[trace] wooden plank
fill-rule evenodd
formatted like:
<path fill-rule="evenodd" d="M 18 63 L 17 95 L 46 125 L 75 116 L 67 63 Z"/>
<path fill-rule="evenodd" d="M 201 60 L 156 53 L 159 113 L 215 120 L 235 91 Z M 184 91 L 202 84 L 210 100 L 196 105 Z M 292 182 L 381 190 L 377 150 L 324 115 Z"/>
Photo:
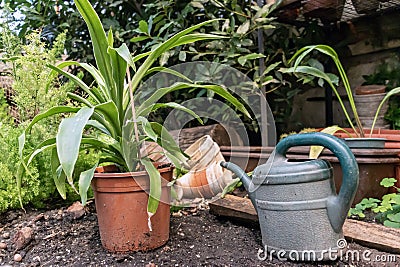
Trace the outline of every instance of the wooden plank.
<path fill-rule="evenodd" d="M 344 236 L 347 240 L 359 243 L 364 246 L 392 253 L 400 253 L 400 229 L 391 228 L 378 224 L 355 220 L 347 219 L 343 227 Z M 210 213 L 218 216 L 222 216 L 233 220 L 240 221 L 245 223 L 258 224 L 258 216 L 249 198 L 244 198 L 232 195 L 227 195 L 225 198 L 217 200 L 209 204 L 210 206 Z"/>
<path fill-rule="evenodd" d="M 368 247 L 374 248 L 379 250 L 394 253 L 400 253 L 400 229 L 386 227 L 382 225 L 355 220 L 347 219 L 343 227 L 343 231 L 345 236 L 348 240 L 354 241 Z"/>
<path fill-rule="evenodd" d="M 217 200 L 212 202 L 209 204 L 210 208 L 210 213 L 220 216 L 226 217 L 230 219 L 247 223 L 251 223 L 253 224 L 258 223 L 258 218 L 257 213 L 253 206 L 249 198 L 244 198 L 232 195 L 226 195 L 225 198 L 221 198 Z"/>

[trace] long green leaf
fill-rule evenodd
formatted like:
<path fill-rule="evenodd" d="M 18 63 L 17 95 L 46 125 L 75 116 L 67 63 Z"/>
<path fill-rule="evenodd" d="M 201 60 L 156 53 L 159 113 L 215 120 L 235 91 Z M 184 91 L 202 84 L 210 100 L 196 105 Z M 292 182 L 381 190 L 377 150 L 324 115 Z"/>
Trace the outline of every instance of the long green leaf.
<path fill-rule="evenodd" d="M 83 67 L 84 69 L 90 73 L 95 80 L 99 87 L 105 87 L 106 86 L 104 78 L 98 70 L 93 66 L 89 64 L 85 63 L 79 63 L 79 66 Z"/>
<path fill-rule="evenodd" d="M 105 134 L 108 135 L 112 136 L 111 135 L 111 134 L 105 126 L 104 128 L 104 125 L 95 120 L 89 120 L 87 124 L 87 126 L 90 126 L 99 130 Z"/>
<path fill-rule="evenodd" d="M 359 133 L 363 138 L 364 134 L 362 125 L 355 105 L 351 88 L 350 84 L 344 69 L 335 50 L 331 47 L 326 45 L 314 45 L 312 46 L 307 46 L 302 48 L 298 50 L 295 54 L 290 60 L 289 62 L 295 61 L 294 65 L 294 69 L 297 71 L 301 62 L 302 62 L 304 58 L 314 50 L 316 50 L 330 57 L 334 62 L 338 70 L 339 74 L 341 78 L 348 97 L 351 109 L 353 113 L 356 124 L 359 131 L 357 132 L 355 128 L 351 119 L 349 118 L 348 113 L 344 106 L 341 104 L 343 110 L 350 125 L 356 133 Z M 331 83 L 330 86 L 336 90 Z"/>
<path fill-rule="evenodd" d="M 153 52 L 151 51 L 147 51 L 149 52 L 142 53 L 137 55 L 133 57 L 133 62 L 136 62 L 143 58 L 144 58 L 148 56 Z"/>
<path fill-rule="evenodd" d="M 170 86 L 157 89 L 157 91 L 155 92 L 138 107 L 138 114 L 141 114 L 147 107 L 152 105 L 155 103 L 165 95 L 174 91 L 179 90 L 191 88 L 200 88 L 209 90 L 214 92 L 219 95 L 232 104 L 240 111 L 246 115 L 247 117 L 251 118 L 251 116 L 243 104 L 239 101 L 224 88 L 218 85 L 205 85 L 177 82 Z"/>
<path fill-rule="evenodd" d="M 381 101 L 379 105 L 375 114 L 373 122 L 371 127 L 370 136 L 372 136 L 373 130 L 377 119 L 380 111 L 384 103 L 392 96 L 396 94 L 400 93 L 400 87 L 396 87 L 396 88 L 390 90 Z"/>
<path fill-rule="evenodd" d="M 93 107 L 93 105 L 89 100 L 78 95 L 74 93 L 68 92 L 67 91 L 67 96 L 71 99 L 76 101 L 89 107 Z"/>
<path fill-rule="evenodd" d="M 122 154 L 125 162 L 124 166 L 125 165 L 129 171 L 135 171 L 136 166 L 137 164 L 139 153 L 139 149 L 140 143 L 138 144 L 135 139 L 134 132 L 134 122 L 131 120 L 126 120 L 126 122 L 122 130 Z"/>
<path fill-rule="evenodd" d="M 118 117 L 119 112 L 117 107 L 114 102 L 110 101 L 95 106 L 95 111 L 101 113 L 105 118 L 112 126 L 113 128 L 113 132 L 119 136 L 121 136 L 121 125 L 119 115 Z"/>
<path fill-rule="evenodd" d="M 123 114 L 124 93 L 124 89 L 125 75 L 127 68 L 127 63 L 117 52 L 114 48 L 110 47 L 107 52 L 110 56 L 111 62 L 112 67 L 113 79 L 112 89 L 110 88 L 115 94 L 113 101 L 117 107 L 118 111 L 117 115 L 120 115 L 120 119 L 122 122 L 124 113 Z"/>
<path fill-rule="evenodd" d="M 339 93 L 334 85 L 332 79 L 331 81 L 331 77 L 324 72 L 314 67 L 306 66 L 296 66 L 298 67 L 293 67 L 285 69 L 281 69 L 282 72 L 287 73 L 301 73 L 324 79 L 330 86 L 338 99 L 340 105 L 341 105 L 343 112 L 345 115 L 350 125 L 355 132 L 357 132 L 347 111 L 343 101 Z"/>
<path fill-rule="evenodd" d="M 125 43 L 123 43 L 120 47 L 116 48 L 115 49 L 115 50 L 127 63 L 134 71 L 136 71 L 136 67 L 135 64 L 134 59 L 131 54 L 128 47 L 127 47 Z"/>
<path fill-rule="evenodd" d="M 190 38 L 179 41 L 179 39 L 186 35 L 187 35 L 205 25 L 212 23 L 217 20 L 209 20 L 190 27 L 176 34 L 163 43 L 150 53 L 147 57 L 145 61 L 139 68 L 132 79 L 132 88 L 134 92 L 145 75 L 154 62 L 165 52 L 178 45 L 187 44 L 190 42 Z M 196 41 L 197 37 L 192 37 L 193 42 Z"/>
<path fill-rule="evenodd" d="M 101 102 L 98 97 L 94 94 L 88 85 L 87 85 L 80 79 L 76 76 L 61 69 L 53 65 L 48 65 L 48 67 L 56 71 L 57 71 L 67 77 L 81 88 L 90 96 L 91 96 L 96 103 L 101 103 Z"/>
<path fill-rule="evenodd" d="M 104 88 L 106 85 L 104 79 L 99 71 L 94 67 L 93 66 L 86 63 L 82 63 L 75 61 L 64 61 L 57 65 L 58 66 L 52 66 L 56 68 L 51 68 L 51 64 L 49 66 L 52 70 L 49 75 L 49 82 L 46 87 L 46 93 L 48 89 L 48 88 L 51 83 L 51 81 L 56 74 L 60 73 L 59 69 L 64 69 L 62 68 L 68 67 L 72 65 L 81 67 L 83 68 L 90 73 L 100 88 Z M 108 100 L 110 97 L 106 92 L 105 90 L 101 89 L 101 94 L 97 93 L 94 88 L 90 89 L 87 88 L 89 87 L 85 87 L 84 90 L 91 90 L 96 97 L 100 102 L 105 102 L 107 98 Z M 79 80 L 79 78 L 75 77 L 73 78 Z M 78 80 L 74 83 L 79 82 Z"/>
<path fill-rule="evenodd" d="M 96 82 L 98 86 L 98 89 L 94 87 L 91 88 L 92 92 L 96 95 L 100 102 L 105 102 L 111 99 L 110 91 L 106 89 L 107 86 L 103 76 L 102 75 L 98 69 L 97 69 L 93 66 L 86 63 L 81 63 L 78 65 L 84 68 L 84 69 L 90 73 Z"/>
<path fill-rule="evenodd" d="M 316 46 L 306 46 L 296 51 L 296 52 L 288 62 L 290 65 L 295 59 L 295 63 L 293 65 L 295 68 L 300 65 L 300 64 L 303 60 L 315 47 Z"/>
<path fill-rule="evenodd" d="M 182 45 L 189 44 L 199 41 L 208 40 L 217 40 L 227 38 L 229 38 L 224 36 L 212 34 L 197 33 L 193 33 L 195 34 L 188 34 L 179 38 L 168 50 Z"/>
<path fill-rule="evenodd" d="M 55 147 L 52 151 L 51 156 L 51 166 L 53 178 L 55 184 L 58 192 L 63 199 L 66 199 L 66 189 L 65 185 L 66 179 L 65 173 L 63 172 L 62 167 L 59 162 L 59 161 L 56 148 Z"/>
<path fill-rule="evenodd" d="M 82 205 L 86 205 L 87 199 L 87 192 L 90 186 L 91 181 L 94 175 L 94 173 L 98 164 L 96 164 L 90 169 L 85 171 L 80 174 L 79 183 L 79 193 L 81 197 L 81 201 Z"/>
<path fill-rule="evenodd" d="M 65 173 L 70 184 L 73 184 L 72 178 L 73 174 L 74 167 L 78 157 L 83 131 L 84 128 L 94 111 L 94 108 L 83 107 L 75 116 L 68 118 L 63 119 L 59 126 L 58 132 L 56 137 L 57 151 L 60 162 Z"/>
<path fill-rule="evenodd" d="M 101 150 L 104 152 L 107 152 L 112 153 L 115 155 L 121 155 L 121 148 L 119 145 L 119 143 L 114 140 L 111 142 L 102 141 L 97 138 L 88 137 L 84 136 L 81 141 L 81 144 L 88 145 L 91 147 Z"/>
<path fill-rule="evenodd" d="M 29 166 L 32 161 L 36 155 L 37 155 L 46 150 L 55 148 L 56 147 L 55 138 L 50 138 L 41 143 L 31 154 L 28 159 L 26 165 Z"/>
<path fill-rule="evenodd" d="M 25 145 L 26 137 L 26 133 L 31 130 L 31 129 L 35 124 L 41 120 L 54 115 L 64 113 L 71 113 L 78 112 L 81 108 L 62 106 L 57 106 L 59 107 L 55 107 L 51 108 L 45 112 L 40 114 L 36 115 L 30 123 L 25 129 L 23 133 L 20 135 L 18 139 L 19 143 L 19 154 L 22 159 L 23 156 L 23 150 Z"/>
<path fill-rule="evenodd" d="M 140 116 L 138 116 L 137 119 L 137 121 L 141 123 L 142 127 L 143 130 L 146 136 L 152 140 L 156 142 L 157 140 L 157 135 L 152 128 L 151 125 L 147 119 L 147 118 Z"/>
<path fill-rule="evenodd" d="M 59 72 L 53 69 L 52 69 L 48 76 L 48 83 L 46 84 L 46 88 L 45 92 L 47 93 L 51 85 L 53 80 L 59 73 Z M 62 69 L 71 66 L 79 65 L 79 62 L 75 61 L 64 61 L 57 65 L 57 68 Z"/>
<path fill-rule="evenodd" d="M 149 218 L 148 219 L 149 224 L 149 229 L 152 231 L 150 218 L 156 213 L 161 197 L 162 188 L 161 185 L 161 176 L 158 170 L 157 169 L 148 158 L 143 158 L 142 157 L 141 162 L 145 167 L 150 179 L 150 189 L 147 210 Z"/>
<path fill-rule="evenodd" d="M 186 76 L 180 72 L 173 70 L 169 68 L 163 67 L 152 67 L 154 68 L 150 68 L 147 72 L 146 75 L 148 75 L 154 72 L 158 73 L 161 72 L 168 73 L 187 81 L 188 82 L 193 83 L 193 81 Z"/>
<path fill-rule="evenodd" d="M 109 135 L 114 138 L 117 138 L 117 135 L 113 126 L 109 121 L 105 119 L 103 115 L 100 113 L 96 112 L 96 109 L 92 116 L 92 119 L 96 121 L 105 127 L 110 134 Z"/>
<path fill-rule="evenodd" d="M 112 78 L 113 78 L 110 61 L 110 58 L 107 52 L 108 46 L 109 46 L 107 37 L 103 27 L 99 18 L 97 14 L 92 6 L 88 0 L 74 0 L 76 7 L 77 5 L 78 10 L 84 19 L 88 27 L 93 47 L 94 54 L 97 66 L 100 72 L 104 78 L 108 87 L 112 82 Z"/>
<path fill-rule="evenodd" d="M 324 72 L 314 67 L 308 66 L 295 66 L 297 67 L 292 67 L 284 69 L 281 69 L 282 72 L 287 73 L 301 73 L 314 76 L 323 79 L 329 83 L 333 83 L 332 82 L 329 76 Z"/>
<path fill-rule="evenodd" d="M 155 122 L 151 122 L 151 125 L 154 131 L 158 136 L 157 142 L 164 150 L 167 157 L 173 162 L 176 167 L 181 168 L 182 164 L 186 167 L 186 162 L 188 158 L 181 150 L 172 136 L 167 130 L 167 129 L 160 124 Z"/>
<path fill-rule="evenodd" d="M 125 162 L 121 160 L 121 157 L 113 156 L 115 155 L 110 155 L 106 153 L 103 153 L 100 158 L 99 160 L 99 164 L 106 163 L 112 163 L 116 164 L 120 166 L 124 166 L 126 169 L 126 165 Z"/>
<path fill-rule="evenodd" d="M 160 108 L 171 108 L 183 111 L 189 114 L 198 120 L 199 123 L 203 124 L 203 122 L 202 120 L 195 112 L 188 108 L 180 104 L 173 102 L 168 102 L 166 103 L 159 103 L 149 107 L 148 108 L 147 110 L 143 111 L 143 114 L 138 114 L 138 116 L 146 116 L 151 112 L 155 111 Z"/>

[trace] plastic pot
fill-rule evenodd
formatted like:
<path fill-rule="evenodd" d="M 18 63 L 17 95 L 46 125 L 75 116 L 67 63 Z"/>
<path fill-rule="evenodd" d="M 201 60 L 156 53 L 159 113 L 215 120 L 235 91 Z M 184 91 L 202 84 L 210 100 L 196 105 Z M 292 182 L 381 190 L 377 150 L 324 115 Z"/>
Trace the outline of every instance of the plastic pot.
<path fill-rule="evenodd" d="M 144 251 L 154 249 L 163 245 L 168 241 L 169 237 L 170 213 L 170 188 L 166 186 L 168 182 L 172 180 L 173 166 L 159 166 L 159 171 L 162 177 L 162 196 L 156 213 L 151 218 L 152 231 L 150 231 L 148 221 L 147 207 L 149 186 L 149 177 L 146 171 L 127 173 L 107 173 L 107 171 L 115 171 L 114 166 L 98 167 L 92 182 L 92 188 L 94 192 L 98 222 L 101 240 L 103 247 L 112 252 Z"/>

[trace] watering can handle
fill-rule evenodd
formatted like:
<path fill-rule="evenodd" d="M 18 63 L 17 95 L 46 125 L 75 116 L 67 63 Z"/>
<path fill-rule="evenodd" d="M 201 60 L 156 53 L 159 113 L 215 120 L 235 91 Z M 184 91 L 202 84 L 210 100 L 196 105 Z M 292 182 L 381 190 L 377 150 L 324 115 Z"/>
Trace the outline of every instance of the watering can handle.
<path fill-rule="evenodd" d="M 286 153 L 290 147 L 301 146 L 319 145 L 329 149 L 339 160 L 343 172 L 342 184 L 338 195 L 329 197 L 327 201 L 327 210 L 329 219 L 332 226 L 336 232 L 340 232 L 352 203 L 358 186 L 359 178 L 359 172 L 356 160 L 352 152 L 343 140 L 331 135 L 323 133 L 308 133 L 304 134 L 290 135 L 278 143 L 276 147 L 276 157 L 286 157 Z"/>

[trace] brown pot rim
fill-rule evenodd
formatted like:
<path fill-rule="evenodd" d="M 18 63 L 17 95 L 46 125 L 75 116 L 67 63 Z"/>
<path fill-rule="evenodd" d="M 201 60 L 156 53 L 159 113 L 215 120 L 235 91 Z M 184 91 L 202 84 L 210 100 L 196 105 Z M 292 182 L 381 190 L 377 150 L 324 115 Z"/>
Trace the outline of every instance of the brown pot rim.
<path fill-rule="evenodd" d="M 356 95 L 363 95 L 376 94 L 380 94 L 385 93 L 386 89 L 386 86 L 384 85 L 378 85 L 372 84 L 374 85 L 361 85 L 356 87 L 355 91 Z"/>
<path fill-rule="evenodd" d="M 101 166 L 97 167 L 95 172 L 94 177 L 99 177 L 103 178 L 112 177 L 117 177 L 136 176 L 142 176 L 147 175 L 147 171 L 125 172 L 105 172 L 105 169 L 109 168 L 110 169 L 116 169 L 116 165 L 110 164 L 112 165 Z M 175 168 L 172 164 L 173 163 L 164 162 L 157 162 L 153 163 L 156 167 L 165 165 L 165 167 L 159 168 L 157 168 L 160 173 L 163 173 L 171 171 Z"/>

